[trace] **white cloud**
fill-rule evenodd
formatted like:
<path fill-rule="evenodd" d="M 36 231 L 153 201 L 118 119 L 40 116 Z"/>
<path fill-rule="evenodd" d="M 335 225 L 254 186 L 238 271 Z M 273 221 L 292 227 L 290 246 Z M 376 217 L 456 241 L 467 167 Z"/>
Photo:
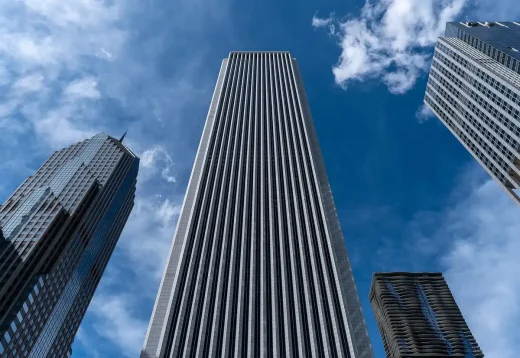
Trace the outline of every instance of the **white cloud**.
<path fill-rule="evenodd" d="M 100 358 L 100 354 L 98 352 L 94 343 L 91 338 L 85 330 L 81 327 L 80 327 L 75 337 L 75 340 L 81 343 L 85 350 L 85 355 L 91 358 Z"/>
<path fill-rule="evenodd" d="M 147 327 L 147 322 L 138 318 L 134 315 L 135 307 L 132 307 L 135 300 L 129 295 L 100 292 L 92 302 L 90 308 L 94 314 L 100 319 L 99 323 L 95 323 L 93 326 L 99 336 L 107 338 L 111 340 L 117 344 L 126 357 L 135 357 L 141 347 Z"/>
<path fill-rule="evenodd" d="M 423 103 L 416 112 L 416 117 L 419 122 L 419 123 L 423 123 L 429 120 L 430 119 L 435 117 L 434 113 L 433 113 L 427 105 Z"/>
<path fill-rule="evenodd" d="M 475 337 L 487 358 L 517 358 L 520 351 L 520 333 L 517 328 L 520 316 L 520 261 L 517 256 L 520 251 L 520 243 L 518 239 L 520 231 L 520 209 L 506 193 L 491 179 L 482 179 L 481 168 L 473 170 L 472 175 L 467 175 L 462 186 L 471 188 L 468 195 L 446 210 L 442 227 L 436 238 L 450 244 L 448 252 L 444 256 L 442 261 L 448 283 Z"/>
<path fill-rule="evenodd" d="M 381 79 L 388 87 L 392 93 L 401 94 L 413 87 L 418 77 L 428 68 L 431 48 L 438 36 L 443 34 L 445 23 L 460 15 L 468 0 L 381 0 L 374 3 L 367 1 L 362 9 L 360 17 L 343 21 L 331 17 L 324 19 L 314 16 L 312 23 L 316 27 L 328 26 L 332 23 L 338 23 L 339 29 L 337 35 L 342 52 L 337 63 L 333 68 L 336 83 L 345 88 L 354 80 L 362 81 L 371 78 Z"/>
<path fill-rule="evenodd" d="M 150 285 L 150 278 L 153 282 L 158 284 L 171 245 L 178 216 L 180 212 L 181 204 L 173 201 L 167 198 L 163 199 L 160 195 L 149 197 L 141 197 L 136 199 L 133 211 L 126 225 L 119 243 L 120 248 L 124 253 L 133 267 L 140 273 L 139 277 L 146 281 Z M 156 292 L 152 290 L 152 295 Z"/>
<path fill-rule="evenodd" d="M 172 173 L 174 166 L 172 158 L 164 146 L 158 145 L 154 145 L 154 146 L 146 150 L 140 154 L 141 162 L 140 161 L 141 167 L 140 178 L 143 182 L 155 177 L 158 172 L 162 179 L 169 183 L 176 183 L 176 176 Z"/>
<path fill-rule="evenodd" d="M 20 78 L 14 83 L 13 88 L 15 90 L 20 94 L 39 91 L 43 89 L 43 82 L 44 78 L 41 74 L 37 73 L 38 74 L 29 74 L 25 76 Z"/>
<path fill-rule="evenodd" d="M 315 15 L 312 20 L 312 26 L 316 28 L 320 28 L 324 27 L 328 28 L 329 32 L 330 35 L 334 35 L 336 30 L 336 28 L 333 19 L 334 15 L 333 13 L 327 18 L 320 18 Z"/>
<path fill-rule="evenodd" d="M 94 78 L 90 77 L 86 77 L 72 82 L 68 84 L 63 93 L 68 97 L 69 100 L 77 100 L 82 98 L 91 99 L 100 99 L 101 95 L 97 87 L 97 82 Z"/>
<path fill-rule="evenodd" d="M 1 103 L 0 104 L 0 117 L 7 117 L 11 115 L 18 107 L 20 103 L 20 101 L 16 99 L 11 99 L 11 100 Z"/>
<path fill-rule="evenodd" d="M 103 122 L 96 118 L 97 107 L 90 105 L 88 111 L 84 110 L 87 101 L 101 97 L 97 78 L 92 75 L 84 75 L 88 62 L 99 61 L 97 54 L 102 49 L 110 52 L 112 57 L 119 53 L 126 40 L 126 33 L 118 26 L 121 14 L 121 9 L 118 1 L 109 3 L 101 0 L 73 0 L 64 2 L 55 0 L 23 0 L 6 3 L 0 11 L 0 67 L 5 69 L 0 75 L 0 82 L 10 85 L 0 100 L 1 111 L 31 125 L 24 127 L 34 129 L 40 140 L 56 148 L 87 137 L 103 129 Z M 81 74 L 69 81 L 71 73 Z"/>
<path fill-rule="evenodd" d="M 100 0 L 76 0 L 64 2 L 59 0 L 23 0 L 26 8 L 42 17 L 55 23 L 59 26 L 65 27 L 71 25 L 78 25 L 82 28 L 102 25 L 108 20 L 114 19 L 118 17 L 119 8 L 113 4 L 109 7 L 106 1 Z"/>
<path fill-rule="evenodd" d="M 330 18 L 326 18 L 324 19 L 316 17 L 316 15 L 315 15 L 312 20 L 312 26 L 315 27 L 325 27 L 329 25 L 332 21 L 332 19 Z"/>

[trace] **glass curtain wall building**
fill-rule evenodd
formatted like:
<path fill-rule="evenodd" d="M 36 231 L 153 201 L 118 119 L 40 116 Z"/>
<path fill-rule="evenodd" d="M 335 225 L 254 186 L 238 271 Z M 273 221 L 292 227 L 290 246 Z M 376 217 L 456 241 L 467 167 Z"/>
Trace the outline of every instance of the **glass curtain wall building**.
<path fill-rule="evenodd" d="M 438 39 L 429 77 L 425 98 L 425 102 L 429 107 L 486 170 L 504 189 L 516 203 L 520 204 L 520 157 L 519 153 L 520 133 L 520 23 L 512 22 L 464 22 L 460 23 L 447 23 L 445 37 Z"/>
<path fill-rule="evenodd" d="M 223 61 L 195 162 L 171 251 L 157 297 L 141 357 L 319 357 L 323 356 L 369 358 L 373 356 L 344 242 L 297 63 L 288 52 L 233 52 Z"/>
<path fill-rule="evenodd" d="M 457 305 L 445 280 L 441 273 L 414 273 L 397 272 L 393 273 L 374 273 L 370 294 L 370 300 L 382 338 L 387 358 L 422 357 L 434 357 L 438 358 L 449 357 L 479 358 L 484 356 L 469 329 Z"/>
<path fill-rule="evenodd" d="M 0 357 L 69 357 L 74 337 L 133 206 L 139 159 L 118 140 L 103 133 L 54 153 L 32 176 L 28 177 L 0 208 Z"/>

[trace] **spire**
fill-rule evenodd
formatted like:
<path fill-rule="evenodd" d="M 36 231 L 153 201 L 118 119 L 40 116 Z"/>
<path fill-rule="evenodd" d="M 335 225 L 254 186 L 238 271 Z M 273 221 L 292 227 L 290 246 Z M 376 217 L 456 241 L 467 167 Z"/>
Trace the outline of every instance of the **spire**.
<path fill-rule="evenodd" d="M 126 130 L 122 137 L 121 137 L 119 141 L 122 143 L 126 135 L 128 130 Z"/>

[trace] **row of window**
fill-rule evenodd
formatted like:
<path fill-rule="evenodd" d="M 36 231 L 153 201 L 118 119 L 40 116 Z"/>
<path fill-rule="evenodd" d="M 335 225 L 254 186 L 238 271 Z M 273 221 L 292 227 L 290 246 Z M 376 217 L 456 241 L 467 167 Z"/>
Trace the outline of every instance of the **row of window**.
<path fill-rule="evenodd" d="M 16 314 L 15 318 L 11 323 L 8 330 L 5 332 L 3 337 L 0 337 L 0 355 L 8 348 L 12 352 L 12 356 L 16 356 L 18 352 L 15 348 L 15 345 L 22 333 L 27 335 L 28 329 L 24 321 L 25 317 L 44 285 L 45 281 L 45 276 L 40 276 L 29 294 L 20 311 Z M 29 352 L 24 342 L 19 347 L 21 356 L 27 356 Z M 41 320 L 36 319 L 36 322 L 40 322 Z"/>
<path fill-rule="evenodd" d="M 472 36 L 465 32 L 462 32 L 460 38 L 465 42 L 502 64 L 516 72 L 520 72 L 520 62 L 510 56 L 490 45 L 479 39 Z"/>
<path fill-rule="evenodd" d="M 440 99 L 432 92 L 427 87 L 427 95 L 425 98 L 426 102 L 432 107 L 439 116 L 460 139 L 469 149 L 471 153 L 478 157 L 485 167 L 489 169 L 498 180 L 504 184 L 508 184 L 508 181 L 502 173 L 472 141 L 466 136 L 464 132 L 455 125 L 449 117 L 455 118 L 456 114 Z M 442 106 L 442 110 L 430 97 L 436 100 Z M 449 116 L 444 114 L 449 113 Z"/>
<path fill-rule="evenodd" d="M 495 77 L 491 76 L 477 66 L 474 65 L 444 44 L 439 41 L 437 44 L 437 48 L 453 59 L 463 67 L 466 72 L 472 73 L 495 89 L 499 93 L 502 95 L 500 98 L 502 101 L 505 97 L 514 103 L 520 105 L 520 94 L 508 87 L 503 84 Z M 439 51 L 436 51 L 436 55 L 437 55 Z M 503 109 L 511 110 L 507 108 Z"/>
<path fill-rule="evenodd" d="M 511 137 L 502 129 L 496 123 L 492 118 L 496 119 L 517 136 L 520 136 L 520 128 L 511 121 L 498 110 L 486 101 L 468 86 L 461 81 L 458 77 L 451 73 L 439 64 L 435 58 L 432 64 L 432 70 L 430 75 L 437 79 L 441 77 L 436 71 L 437 71 L 457 85 L 462 92 L 466 93 L 469 98 L 476 102 L 488 112 L 491 116 L 491 118 L 483 114 L 478 116 L 484 120 L 489 127 L 493 128 L 493 130 L 503 138 L 506 138 L 506 142 L 516 149 L 518 148 L 519 144 L 516 140 Z M 479 86 L 481 84 L 475 80 Z M 465 96 L 464 98 L 469 102 Z M 472 106 L 476 108 L 473 104 Z"/>
<path fill-rule="evenodd" d="M 449 42 L 459 50 L 464 52 L 466 56 L 474 59 L 477 63 L 491 71 L 491 72 L 500 76 L 507 81 L 512 84 L 516 86 L 520 86 L 520 75 L 493 59 L 479 52 L 459 39 L 448 38 L 444 40 Z"/>
<path fill-rule="evenodd" d="M 90 269 L 95 262 L 100 259 L 100 249 L 108 243 L 106 241 L 109 231 L 114 225 L 115 214 L 119 212 L 122 199 L 129 190 L 134 178 L 128 175 L 122 183 L 112 182 L 111 188 L 105 187 L 104 190 L 103 201 L 98 203 L 98 208 L 103 209 L 105 205 L 110 204 L 106 212 L 95 211 L 91 211 L 90 224 L 95 226 L 95 230 L 88 244 L 88 249 L 84 250 L 76 250 L 74 256 L 79 259 L 77 268 L 71 277 L 62 283 L 66 283 L 62 292 L 53 309 L 52 315 L 46 323 L 45 328 L 39 337 L 32 353 L 36 355 L 47 356 L 55 345 L 54 345 L 57 335 L 68 316 L 71 312 L 72 303 L 76 300 Z M 66 266 L 54 271 L 60 275 L 53 280 L 58 280 L 62 277 L 70 276 L 70 270 Z M 67 256 L 67 258 L 72 258 L 72 251 Z M 110 191 L 116 191 L 115 195 L 111 194 Z M 103 215 L 99 221 L 99 214 Z M 80 240 L 75 240 L 76 243 L 80 243 Z M 65 263 L 65 259 L 60 265 Z"/>
<path fill-rule="evenodd" d="M 84 142 L 82 142 L 71 146 L 54 153 L 31 178 L 20 187 L 20 195 L 24 195 L 38 187 L 45 186 L 53 178 L 55 174 L 63 165 L 65 163 L 74 157 L 81 149 Z"/>
<path fill-rule="evenodd" d="M 500 91 L 497 87 L 497 92 L 491 90 L 490 88 L 474 78 L 473 78 L 472 73 L 476 75 L 489 84 L 493 78 L 457 55 L 453 56 L 449 59 L 441 52 L 437 50 L 435 57 L 437 59 L 442 63 L 454 71 L 459 76 L 467 82 L 472 85 L 480 92 L 490 100 L 496 104 L 506 112 L 512 116 L 518 121 L 520 118 L 520 112 L 507 101 L 506 98 L 510 99 L 513 102 L 517 101 L 520 105 L 520 96 L 510 89 L 506 89 L 502 84 Z M 460 67 L 451 60 L 453 60 L 463 67 Z"/>
<path fill-rule="evenodd" d="M 462 128 L 465 132 L 469 134 L 474 141 L 479 144 L 482 149 L 507 173 L 511 168 L 510 164 L 503 160 L 501 156 L 470 126 L 467 122 L 461 119 L 454 109 L 460 111 L 460 107 L 443 89 L 439 87 L 435 88 L 435 84 L 429 83 L 428 85 L 429 89 L 434 88 L 440 93 L 440 97 L 434 92 L 430 90 L 430 94 L 434 94 L 434 98 L 438 100 L 441 98 L 442 103 L 444 103 L 444 100 L 448 100 L 452 106 L 448 109 L 450 109 L 450 114 L 453 114 L 453 118 Z M 464 115 L 468 114 L 464 111 Z"/>
<path fill-rule="evenodd" d="M 486 110 L 487 110 L 491 117 L 495 119 L 501 123 L 513 133 L 518 136 L 520 136 L 520 127 L 508 119 L 503 113 L 476 94 L 472 91 L 469 93 L 470 97 L 479 103 Z M 444 60 L 443 64 L 449 68 L 462 78 L 467 77 L 470 79 L 464 78 L 468 81 L 472 81 L 477 89 L 481 92 L 485 92 L 485 86 L 476 80 L 471 78 L 468 73 L 457 67 L 453 62 L 449 61 L 445 58 L 440 59 Z M 435 68 L 441 68 L 437 62 L 437 58 L 436 57 L 432 65 Z M 444 73 L 452 78 L 456 78 L 447 71 L 440 70 Z M 516 111 L 514 115 L 518 118 L 518 111 Z"/>
<path fill-rule="evenodd" d="M 437 73 L 433 68 L 430 75 L 432 79 L 437 81 L 450 91 L 458 100 L 472 112 L 468 112 L 465 107 L 460 108 L 459 112 L 463 113 L 465 118 L 467 119 L 485 135 L 490 140 L 494 143 L 497 142 L 497 148 L 511 161 L 517 156 L 501 143 L 505 142 L 515 149 L 518 149 L 518 143 L 501 128 L 489 117 L 483 112 L 466 97 L 459 92 L 448 82 Z M 471 115 L 474 114 L 487 125 L 487 128 L 480 123 L 481 122 Z M 488 128 L 494 131 L 495 135 L 491 134 L 488 130 Z M 500 137 L 503 140 L 499 140 L 496 136 Z"/>

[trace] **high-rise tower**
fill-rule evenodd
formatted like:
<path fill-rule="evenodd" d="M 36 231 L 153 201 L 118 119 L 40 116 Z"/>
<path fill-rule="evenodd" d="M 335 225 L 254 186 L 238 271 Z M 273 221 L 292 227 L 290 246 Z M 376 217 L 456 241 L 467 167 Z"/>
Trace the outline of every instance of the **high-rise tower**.
<path fill-rule="evenodd" d="M 65 357 L 70 355 L 73 339 L 133 206 L 139 159 L 118 140 L 102 133 L 53 154 L 34 175 L 28 177 L 0 208 L 0 357 Z"/>
<path fill-rule="evenodd" d="M 445 37 L 438 40 L 432 64 L 425 97 L 425 102 L 437 116 L 486 170 L 506 191 L 520 205 L 520 156 L 519 152 L 520 136 L 520 23 L 512 22 L 462 22 L 447 24 Z"/>
<path fill-rule="evenodd" d="M 331 356 L 357 358 L 369 358 L 373 355 L 346 250 L 297 63 L 288 52 L 232 52 L 222 64 L 186 195 L 174 240 L 153 312 L 141 357 L 262 357 L 267 356 L 290 357 Z"/>
<path fill-rule="evenodd" d="M 370 300 L 383 341 L 387 358 L 430 357 L 440 358 L 451 357 L 480 358 L 484 356 L 472 335 L 441 273 L 412 273 L 397 272 L 393 273 L 374 273 L 370 295 Z"/>

